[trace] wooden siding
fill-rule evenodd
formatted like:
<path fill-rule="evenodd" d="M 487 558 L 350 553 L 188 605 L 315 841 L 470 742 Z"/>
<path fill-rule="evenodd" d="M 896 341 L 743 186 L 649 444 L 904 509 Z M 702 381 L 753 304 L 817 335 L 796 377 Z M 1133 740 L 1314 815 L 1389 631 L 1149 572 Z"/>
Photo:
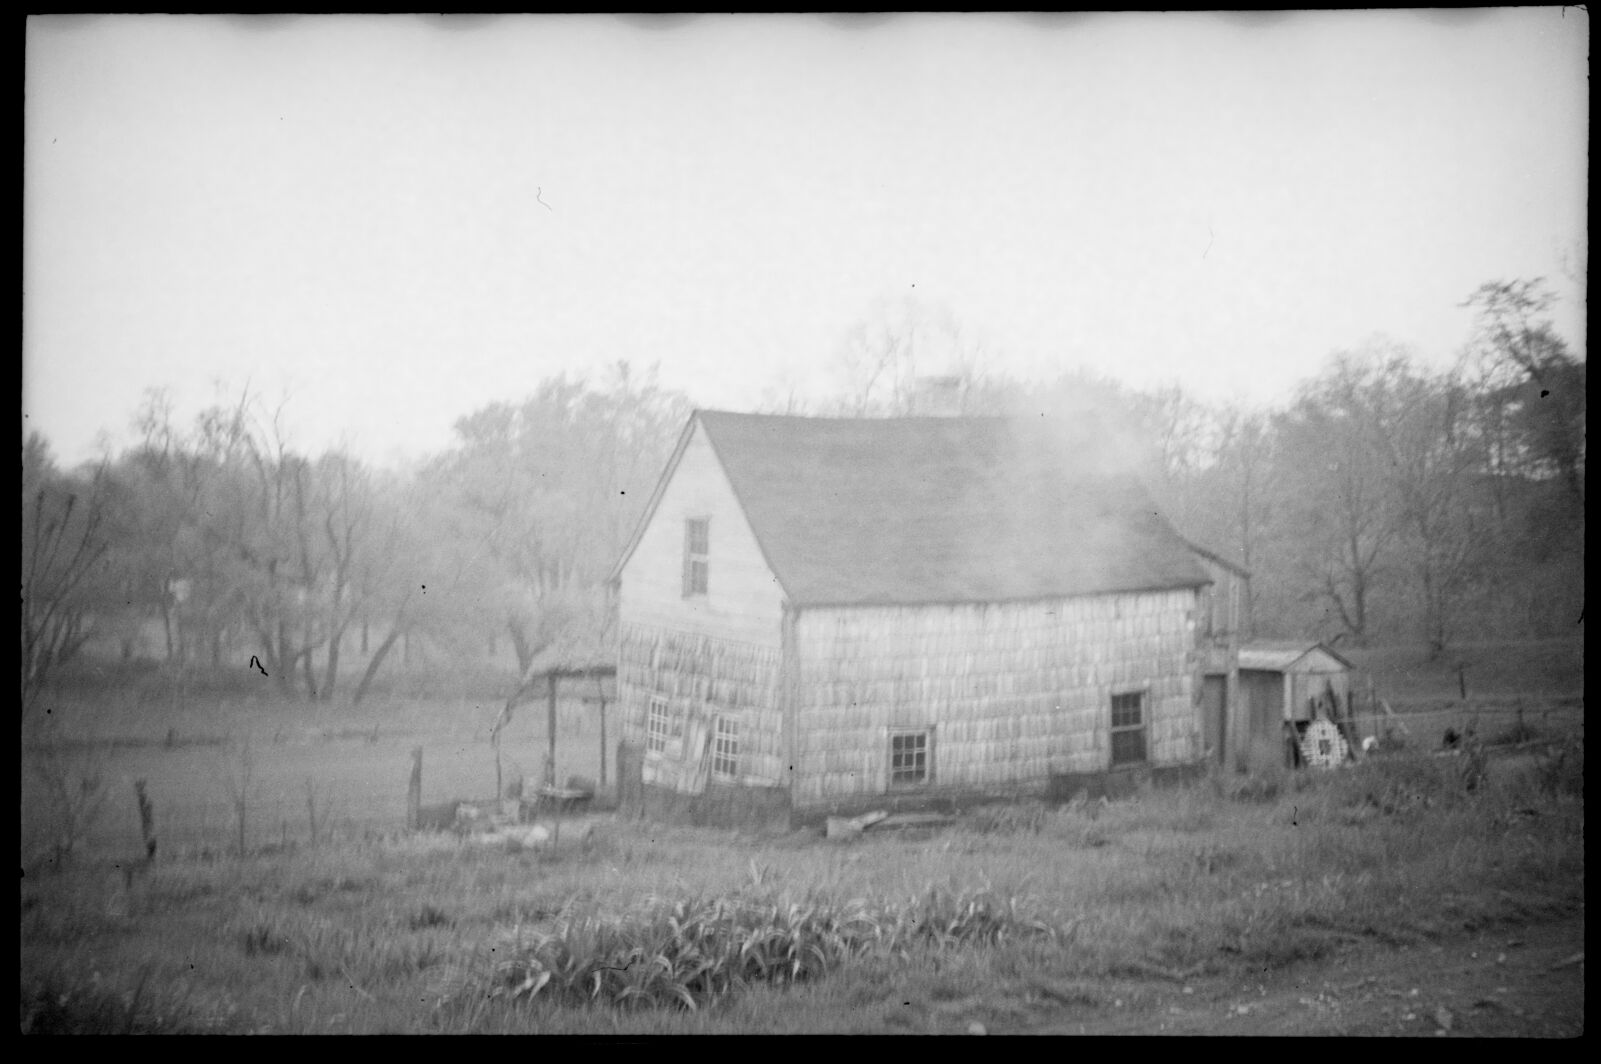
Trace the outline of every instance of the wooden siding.
<path fill-rule="evenodd" d="M 928 790 L 1041 785 L 1053 774 L 1107 770 L 1110 764 L 1110 706 L 1113 693 L 1143 691 L 1149 764 L 1183 764 L 1200 756 L 1198 665 L 1193 628 L 1197 603 L 1194 589 L 1022 603 L 896 608 L 802 610 L 796 623 L 797 665 L 793 801 L 797 807 L 888 791 L 888 734 L 897 728 L 933 730 L 933 778 Z"/>
<path fill-rule="evenodd" d="M 1198 555 L 1199 561 L 1213 582 L 1200 590 L 1197 630 L 1198 639 L 1204 644 L 1209 641 L 1221 643 L 1232 637 L 1241 638 L 1251 630 L 1249 580 L 1231 568 L 1203 555 Z"/>
<path fill-rule="evenodd" d="M 618 689 L 623 742 L 645 747 L 650 698 L 659 695 L 668 699 L 670 710 L 680 721 L 703 720 L 719 715 L 735 717 L 740 723 L 739 776 L 764 785 L 780 784 L 784 776 L 782 716 L 777 705 L 779 655 L 776 649 L 626 623 L 621 626 L 619 642 Z"/>
<path fill-rule="evenodd" d="M 635 549 L 620 573 L 619 621 L 778 649 L 780 638 L 782 594 L 702 426 L 698 422 Z M 682 593 L 686 519 L 709 517 L 709 574 L 707 594 L 688 597 Z"/>

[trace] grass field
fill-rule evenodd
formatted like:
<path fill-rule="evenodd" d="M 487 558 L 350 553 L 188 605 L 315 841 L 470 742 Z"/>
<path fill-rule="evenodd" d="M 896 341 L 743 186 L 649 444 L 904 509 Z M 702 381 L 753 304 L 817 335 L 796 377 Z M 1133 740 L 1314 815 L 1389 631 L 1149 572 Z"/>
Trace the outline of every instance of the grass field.
<path fill-rule="evenodd" d="M 50 743 L 58 771 L 101 780 L 108 792 L 106 805 L 84 842 L 96 850 L 138 845 L 139 825 L 132 782 L 143 778 L 156 808 L 162 843 L 175 851 L 224 848 L 237 838 L 236 794 L 246 793 L 249 845 L 308 840 L 308 793 L 327 827 L 346 833 L 391 830 L 404 825 L 412 749 L 424 750 L 423 803 L 495 797 L 495 761 L 488 731 L 503 702 L 377 697 L 356 708 L 292 703 L 270 698 L 192 701 L 180 711 L 169 702 L 114 691 L 95 699 L 78 695 L 49 702 L 54 721 L 36 744 Z M 599 781 L 601 774 L 599 706 L 565 698 L 558 706 L 557 769 L 560 779 L 575 774 Z M 519 707 L 501 739 L 502 779 L 540 776 L 547 749 L 547 706 L 542 702 Z M 24 844 L 45 825 L 35 812 L 44 796 L 39 772 L 23 772 Z M 608 744 L 616 751 L 616 708 L 610 705 Z"/>
<path fill-rule="evenodd" d="M 1437 749 L 1447 728 L 1463 734 L 1471 727 L 1483 738 L 1493 740 L 1566 733 L 1583 724 L 1584 647 L 1581 639 L 1459 645 L 1442 655 L 1431 657 L 1425 646 L 1343 650 L 1357 667 L 1356 690 L 1359 712 L 1370 708 L 1369 692 L 1384 700 L 1405 722 L 1412 746 Z M 1383 721 L 1365 716 L 1359 723 L 1365 730 L 1382 731 Z"/>
<path fill-rule="evenodd" d="M 1408 750 L 1337 772 L 1211 779 L 1110 804 L 983 807 L 946 830 L 867 836 L 842 845 L 808 833 L 753 837 L 595 817 L 582 844 L 570 820 L 557 847 L 532 849 L 400 831 L 411 747 L 425 747 L 424 802 L 492 793 L 491 702 L 392 699 L 349 711 L 244 700 L 175 706 L 132 696 L 55 703 L 54 753 L 24 746 L 21 1018 L 24 1031 L 413 1032 L 938 1032 L 1047 1030 L 1064 1009 L 1133 1008 L 1153 985 L 1314 964 L 1354 941 L 1417 942 L 1458 929 L 1581 913 L 1584 890 L 1582 714 L 1564 712 L 1550 748 L 1485 762 Z M 99 774 L 105 802 L 63 861 L 40 861 L 83 774 Z M 558 730 L 558 771 L 598 775 L 593 711 L 571 703 Z M 542 704 L 520 710 L 503 747 L 507 763 L 537 773 L 544 741 Z M 162 847 L 154 864 L 126 876 L 142 847 L 131 781 L 147 779 Z M 1567 674 L 1550 682 L 1513 667 L 1534 710 L 1571 697 Z M 251 760 L 246 852 L 234 852 L 245 749 Z M 1414 670 L 1410 706 L 1457 695 L 1454 669 L 1445 692 Z M 320 828 L 312 839 L 307 789 L 320 801 Z"/>

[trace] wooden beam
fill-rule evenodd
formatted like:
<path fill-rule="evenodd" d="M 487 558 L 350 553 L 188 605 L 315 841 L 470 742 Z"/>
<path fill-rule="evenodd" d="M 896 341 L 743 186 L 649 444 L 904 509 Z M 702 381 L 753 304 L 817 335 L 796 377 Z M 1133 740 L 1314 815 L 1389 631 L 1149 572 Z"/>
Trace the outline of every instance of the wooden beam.
<path fill-rule="evenodd" d="M 596 676 L 596 688 L 600 694 L 599 721 L 600 768 L 599 775 L 599 788 L 604 789 L 607 782 L 607 756 L 606 711 L 607 703 L 604 693 L 604 688 L 600 681 L 601 677 Z"/>

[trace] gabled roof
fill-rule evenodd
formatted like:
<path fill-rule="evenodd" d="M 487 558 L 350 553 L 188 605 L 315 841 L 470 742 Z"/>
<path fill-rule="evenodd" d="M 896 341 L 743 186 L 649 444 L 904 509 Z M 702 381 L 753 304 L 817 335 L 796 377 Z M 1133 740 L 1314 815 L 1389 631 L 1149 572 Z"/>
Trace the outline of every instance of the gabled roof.
<path fill-rule="evenodd" d="M 1312 641 L 1276 640 L 1260 640 L 1241 645 L 1238 652 L 1240 669 L 1280 672 L 1289 671 L 1302 660 L 1317 652 L 1321 652 L 1346 669 L 1354 668 L 1353 664 L 1327 645 Z"/>
<path fill-rule="evenodd" d="M 766 558 L 791 603 L 797 606 L 987 602 L 1193 587 L 1210 582 L 1205 570 L 1133 477 L 1085 469 L 1035 431 L 999 418 L 823 419 L 697 411 L 664 477 L 670 478 L 696 421 L 703 426 Z M 648 523 L 661 496 L 660 486 L 640 524 Z M 639 537 L 638 532 L 614 572 L 618 576 Z"/>
<path fill-rule="evenodd" d="M 1249 579 L 1252 575 L 1249 570 L 1237 563 L 1231 561 L 1219 553 L 1206 548 L 1192 540 L 1185 539 L 1189 549 L 1206 561 L 1210 562 L 1231 573 L 1243 579 Z"/>

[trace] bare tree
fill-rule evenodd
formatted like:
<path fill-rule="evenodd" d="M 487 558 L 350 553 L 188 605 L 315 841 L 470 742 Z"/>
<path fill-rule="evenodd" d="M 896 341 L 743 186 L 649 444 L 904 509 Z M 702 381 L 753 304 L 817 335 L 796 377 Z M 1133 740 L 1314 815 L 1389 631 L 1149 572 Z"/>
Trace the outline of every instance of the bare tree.
<path fill-rule="evenodd" d="M 1521 467 L 1519 472 L 1560 477 L 1580 513 L 1584 503 L 1586 364 L 1569 353 L 1566 343 L 1557 335 L 1547 313 L 1556 299 L 1541 277 L 1529 280 L 1487 282 L 1462 305 L 1476 309 L 1476 331 L 1469 360 L 1476 371 L 1500 465 Z"/>
<path fill-rule="evenodd" d="M 619 363 L 600 388 L 562 377 L 544 381 L 534 395 L 518 404 L 496 403 L 457 422 L 458 445 L 436 461 L 423 477 L 441 506 L 436 516 L 450 531 L 450 539 L 475 560 L 462 576 L 483 570 L 478 558 L 492 563 L 497 575 L 476 578 L 487 594 L 478 607 L 479 617 L 490 615 L 510 634 L 521 670 L 526 672 L 541 652 L 563 639 L 598 645 L 606 620 L 604 581 L 648 499 L 689 411 L 683 398 L 658 388 L 651 373 L 638 380 L 626 363 Z"/>
<path fill-rule="evenodd" d="M 1230 405 L 1211 412 L 1210 445 L 1200 466 L 1187 486 L 1186 527 L 1201 542 L 1228 553 L 1249 571 L 1255 571 L 1265 562 L 1272 515 L 1272 437 L 1267 414 Z M 1250 631 L 1259 615 L 1259 601 L 1266 578 L 1247 582 L 1247 599 L 1243 604 L 1246 632 Z"/>
<path fill-rule="evenodd" d="M 1463 387 L 1451 376 L 1428 376 L 1402 364 L 1393 367 L 1384 384 L 1397 406 L 1394 419 L 1377 439 L 1383 446 L 1398 511 L 1401 553 L 1414 574 L 1421 603 L 1422 633 L 1434 656 L 1444 652 L 1450 633 L 1453 602 L 1480 559 L 1484 535 L 1469 496 L 1470 476 L 1477 457 L 1470 431 L 1471 405 Z"/>
<path fill-rule="evenodd" d="M 1304 386 L 1296 404 L 1274 425 L 1282 443 L 1280 454 L 1292 527 L 1288 531 L 1300 542 L 1299 560 L 1309 599 L 1331 609 L 1342 631 L 1364 643 L 1373 632 L 1372 600 L 1380 576 L 1391 555 L 1397 533 L 1396 505 L 1381 440 L 1393 422 L 1384 382 L 1397 356 L 1371 347 L 1361 354 L 1338 354 L 1328 372 Z"/>
<path fill-rule="evenodd" d="M 61 477 L 55 470 L 43 438 L 32 432 L 23 445 L 20 685 L 22 718 L 26 719 L 54 669 L 72 659 L 91 635 L 93 581 L 110 546 L 105 531 L 104 469 L 95 471 L 87 480 Z"/>
<path fill-rule="evenodd" d="M 960 323 L 949 308 L 910 296 L 880 301 L 848 330 L 832 367 L 841 397 L 832 405 L 839 413 L 854 417 L 909 416 L 927 412 L 922 385 L 928 378 L 943 378 L 953 384 L 955 412 L 964 414 L 995 413 L 1002 404 L 1000 383 L 989 380 L 987 346 L 974 331 Z"/>

